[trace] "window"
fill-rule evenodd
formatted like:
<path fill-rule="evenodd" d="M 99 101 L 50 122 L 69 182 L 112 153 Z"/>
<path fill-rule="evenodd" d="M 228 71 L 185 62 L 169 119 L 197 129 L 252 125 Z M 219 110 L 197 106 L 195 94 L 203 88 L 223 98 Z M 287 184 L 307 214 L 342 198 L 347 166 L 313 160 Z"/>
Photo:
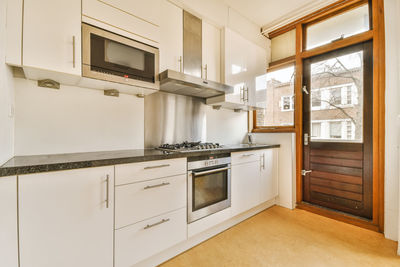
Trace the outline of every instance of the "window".
<path fill-rule="evenodd" d="M 344 104 L 349 105 L 353 104 L 352 103 L 352 86 L 348 86 L 346 87 L 345 88 L 345 93 L 346 95 Z"/>
<path fill-rule="evenodd" d="M 333 105 L 338 106 L 336 105 L 341 105 L 342 101 L 342 91 L 340 87 L 339 88 L 335 88 L 331 89 L 331 97 L 330 102 Z"/>
<path fill-rule="evenodd" d="M 311 49 L 328 43 L 364 32 L 370 30 L 369 19 L 369 8 L 367 4 L 351 10 L 318 23 L 312 24 L 307 27 L 307 34 L 306 45 L 307 49 Z"/>
<path fill-rule="evenodd" d="M 294 109 L 294 96 L 282 96 L 281 99 L 281 110 L 284 111 L 293 111 Z"/>
<path fill-rule="evenodd" d="M 321 122 L 316 122 L 318 123 L 312 123 L 312 128 L 311 133 L 312 131 L 312 137 L 317 139 L 321 138 Z"/>
<path fill-rule="evenodd" d="M 330 138 L 333 139 L 340 139 L 342 136 L 342 123 L 340 122 L 330 122 Z"/>
<path fill-rule="evenodd" d="M 321 107 L 321 92 L 320 90 L 316 90 L 312 92 L 311 99 L 312 106 L 313 108 L 317 108 Z"/>
<path fill-rule="evenodd" d="M 255 111 L 256 117 L 256 123 L 255 128 L 272 127 L 282 127 L 294 126 L 294 110 L 295 106 L 294 89 L 294 65 L 291 64 L 286 67 L 281 68 L 276 70 L 268 71 L 266 75 L 256 80 L 257 88 L 256 92 L 257 98 L 261 100 L 264 99 L 263 103 L 265 103 L 265 109 Z"/>

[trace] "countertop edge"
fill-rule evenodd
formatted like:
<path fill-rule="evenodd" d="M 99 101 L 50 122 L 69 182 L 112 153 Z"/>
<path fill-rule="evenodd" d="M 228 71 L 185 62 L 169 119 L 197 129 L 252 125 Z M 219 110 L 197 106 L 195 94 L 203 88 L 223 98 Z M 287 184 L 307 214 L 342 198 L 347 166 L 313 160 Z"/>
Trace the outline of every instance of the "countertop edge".
<path fill-rule="evenodd" d="M 279 143 L 274 145 L 256 145 L 252 147 L 237 147 L 208 151 L 201 151 L 177 153 L 154 155 L 145 155 L 130 157 L 121 157 L 102 159 L 91 159 L 72 162 L 65 162 L 42 164 L 28 165 L 22 166 L 0 167 L 0 178 L 2 177 L 22 175 L 38 173 L 57 171 L 69 170 L 86 168 L 107 166 L 123 164 L 134 163 L 149 161 L 179 158 L 186 158 L 192 156 L 198 156 L 204 154 L 216 155 L 217 154 L 230 153 L 244 151 L 280 148 Z"/>

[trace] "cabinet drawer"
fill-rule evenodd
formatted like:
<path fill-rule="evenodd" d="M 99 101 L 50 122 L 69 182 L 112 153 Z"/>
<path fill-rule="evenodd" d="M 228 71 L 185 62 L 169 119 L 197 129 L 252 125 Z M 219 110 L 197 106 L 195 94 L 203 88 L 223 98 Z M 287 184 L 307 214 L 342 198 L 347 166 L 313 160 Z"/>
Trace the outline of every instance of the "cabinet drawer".
<path fill-rule="evenodd" d="M 235 152 L 231 154 L 231 161 L 232 165 L 242 164 L 245 163 L 257 161 L 260 161 L 260 156 L 259 151 L 251 150 L 252 151 Z"/>
<path fill-rule="evenodd" d="M 186 174 L 186 158 L 181 158 L 177 159 L 163 160 L 137 163 L 118 165 L 115 166 L 115 171 L 116 185 L 119 185 L 143 181 L 165 177 L 178 175 L 182 174 Z"/>
<path fill-rule="evenodd" d="M 149 181 L 120 186 L 117 186 L 115 190 L 115 229 L 131 224 L 165 213 L 182 208 L 186 206 L 186 175 L 180 175 L 171 177 L 158 179 Z"/>
<path fill-rule="evenodd" d="M 183 208 L 176 211 L 138 223 L 115 231 L 115 267 L 122 267 L 131 266 L 182 241 L 186 240 L 187 236 L 186 208 Z"/>

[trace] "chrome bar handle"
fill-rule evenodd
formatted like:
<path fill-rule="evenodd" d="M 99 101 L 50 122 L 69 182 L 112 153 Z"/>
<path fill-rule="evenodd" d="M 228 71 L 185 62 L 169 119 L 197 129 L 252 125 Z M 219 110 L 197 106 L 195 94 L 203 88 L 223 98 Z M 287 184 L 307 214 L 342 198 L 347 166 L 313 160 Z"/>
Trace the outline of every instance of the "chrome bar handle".
<path fill-rule="evenodd" d="M 183 66 L 182 68 L 183 63 L 182 56 L 180 56 L 178 60 L 179 64 L 179 72 L 182 72 L 183 70 Z"/>
<path fill-rule="evenodd" d="M 109 181 L 110 179 L 108 173 L 106 176 L 106 208 L 109 208 Z"/>
<path fill-rule="evenodd" d="M 244 103 L 244 87 L 240 87 L 240 102 L 242 102 L 243 101 Z"/>
<path fill-rule="evenodd" d="M 165 186 L 171 184 L 168 182 L 163 182 L 163 183 L 155 185 L 149 186 L 144 187 L 144 190 L 155 188 Z"/>
<path fill-rule="evenodd" d="M 162 164 L 164 165 L 150 166 L 144 167 L 145 170 L 150 169 L 154 169 L 159 168 L 168 167 L 171 165 L 169 164 Z"/>
<path fill-rule="evenodd" d="M 76 66 L 76 58 L 75 60 L 76 56 L 76 50 L 75 45 L 76 47 L 75 42 L 76 44 L 75 37 L 75 36 L 72 37 L 73 45 L 73 68 L 77 67 Z"/>
<path fill-rule="evenodd" d="M 208 67 L 206 63 L 204 68 L 205 76 L 206 81 L 208 78 Z"/>
<path fill-rule="evenodd" d="M 144 228 L 145 230 L 153 227 L 167 222 L 171 220 L 169 219 L 162 219 L 162 220 L 156 223 L 149 225 L 145 226 Z"/>
<path fill-rule="evenodd" d="M 249 102 L 249 88 L 248 87 L 244 87 L 246 88 L 245 93 L 246 91 L 246 98 L 244 100 L 245 102 Z"/>
<path fill-rule="evenodd" d="M 246 157 L 256 155 L 254 154 L 243 154 L 242 157 Z"/>
<path fill-rule="evenodd" d="M 198 172 L 192 172 L 192 173 L 194 176 L 199 175 L 209 174 L 222 171 L 230 169 L 229 165 L 228 167 L 220 168 L 206 171 Z"/>

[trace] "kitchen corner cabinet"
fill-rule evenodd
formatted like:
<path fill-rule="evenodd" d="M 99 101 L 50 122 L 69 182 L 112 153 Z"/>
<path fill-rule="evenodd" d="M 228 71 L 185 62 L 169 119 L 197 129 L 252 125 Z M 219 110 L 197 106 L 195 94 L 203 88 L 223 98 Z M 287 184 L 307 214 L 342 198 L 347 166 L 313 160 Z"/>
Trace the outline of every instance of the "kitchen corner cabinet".
<path fill-rule="evenodd" d="M 55 267 L 85 266 L 108 267 L 113 266 L 113 227 L 114 213 L 113 209 L 114 191 L 114 166 L 53 172 L 19 176 L 19 219 L 20 241 L 20 267 Z"/>
<path fill-rule="evenodd" d="M 230 109 L 241 109 L 245 110 L 257 107 L 256 92 L 257 89 L 256 78 L 261 75 L 265 74 L 267 65 L 266 60 L 266 47 L 264 48 L 248 40 L 241 35 L 228 28 L 224 28 L 222 32 L 222 60 L 223 64 L 222 71 L 222 82 L 234 87 L 234 92 L 226 95 L 207 99 L 207 104 L 212 105 L 220 105 L 223 107 Z"/>
<path fill-rule="evenodd" d="M 160 20 L 161 20 L 160 47 L 160 72 L 170 69 L 175 71 L 182 72 L 183 70 L 183 10 L 170 2 L 166 0 L 161 0 L 161 11 L 162 9 Z"/>
<path fill-rule="evenodd" d="M 273 149 L 268 149 L 259 151 L 261 159 L 260 174 L 260 203 L 262 203 L 272 199 L 278 196 L 278 163 L 279 149 L 275 148 Z"/>
<path fill-rule="evenodd" d="M 203 20 L 202 23 L 202 78 L 208 80 L 219 82 L 221 81 L 221 30 L 218 28 L 208 23 Z"/>
<path fill-rule="evenodd" d="M 23 67 L 30 67 L 41 70 L 48 70 L 56 72 L 81 76 L 81 0 L 62 1 L 44 0 L 24 0 L 23 10 Z"/>
<path fill-rule="evenodd" d="M 17 176 L 11 176 L 9 177 L 0 177 L 0 266 L 14 267 L 18 267 L 18 246 L 17 223 Z"/>

